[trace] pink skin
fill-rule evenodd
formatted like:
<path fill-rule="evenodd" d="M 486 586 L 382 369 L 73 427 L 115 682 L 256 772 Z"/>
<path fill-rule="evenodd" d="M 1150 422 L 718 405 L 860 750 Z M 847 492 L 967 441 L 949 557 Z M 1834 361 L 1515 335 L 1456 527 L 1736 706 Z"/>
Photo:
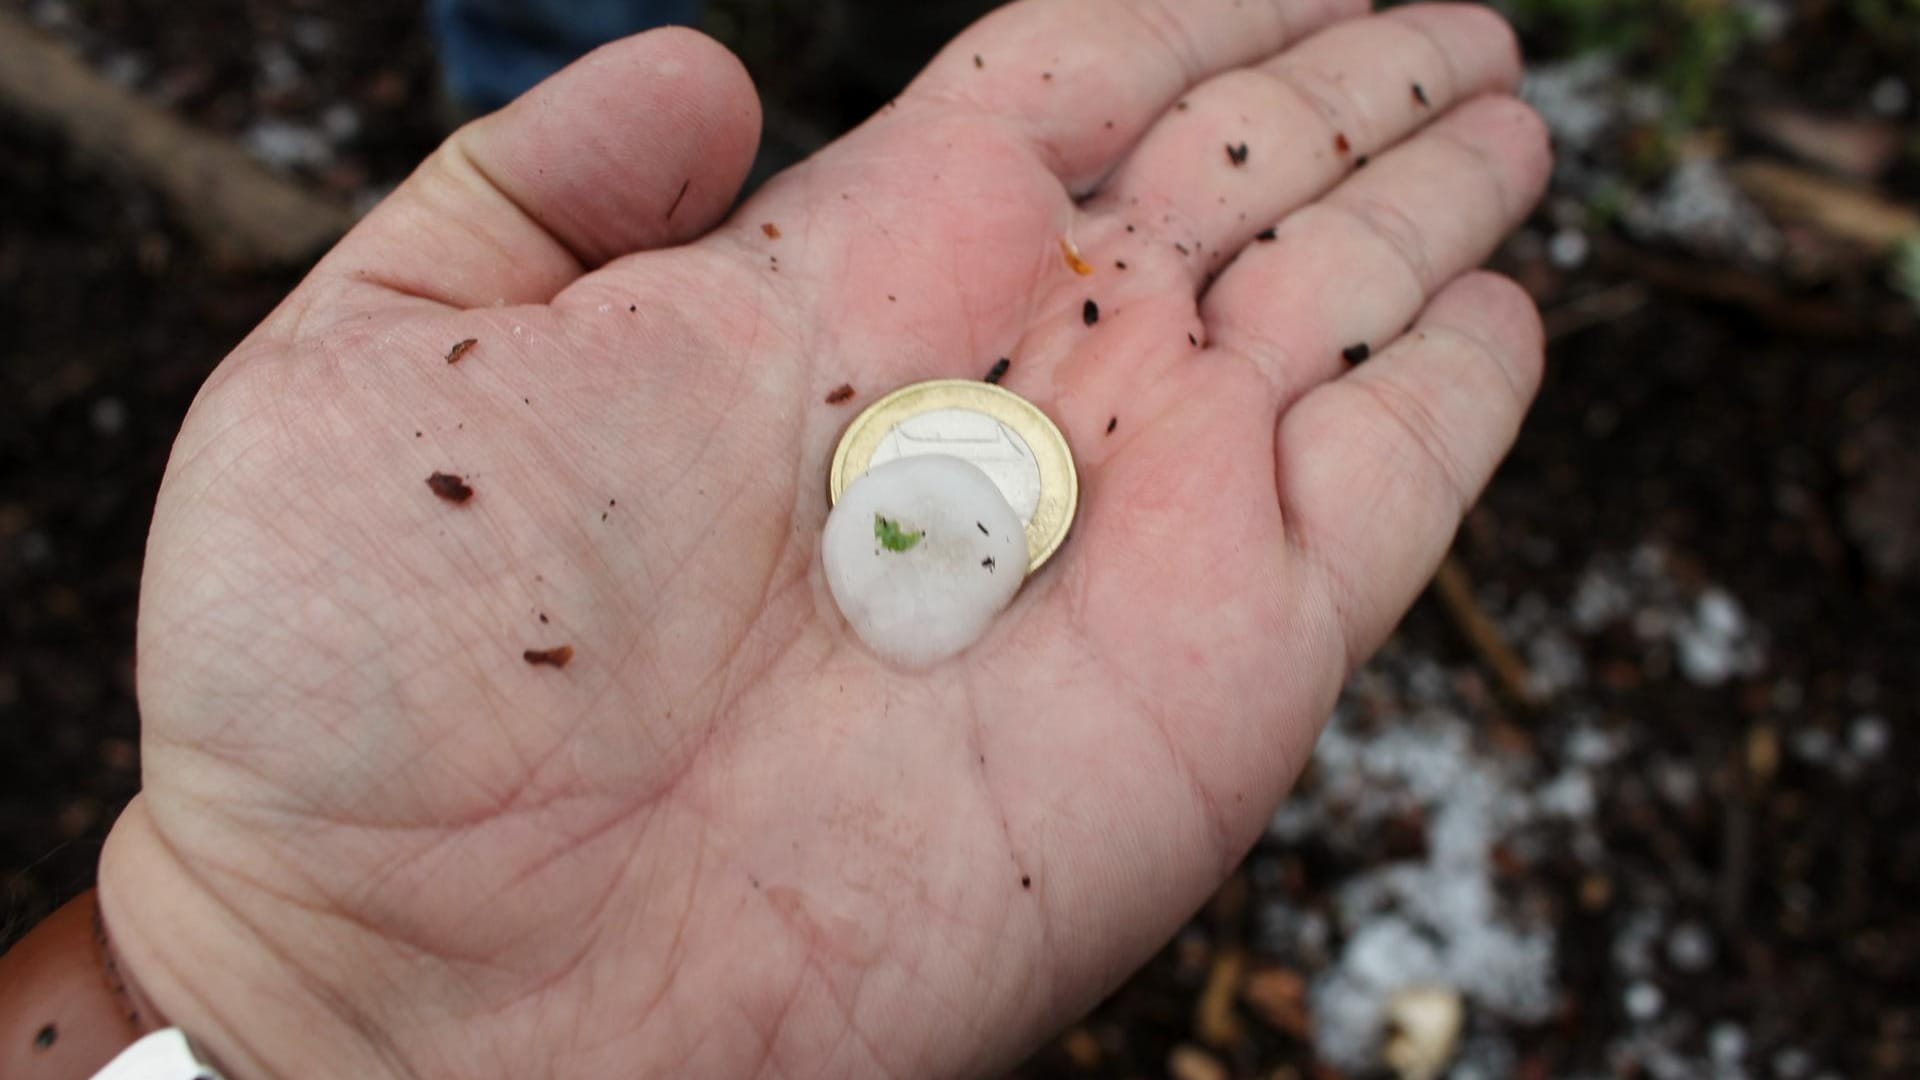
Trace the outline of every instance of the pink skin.
<path fill-rule="evenodd" d="M 723 220 L 756 143 L 758 109 L 739 64 L 697 34 L 668 30 L 607 47 L 507 111 L 464 130 L 344 242 L 212 378 L 184 426 L 155 516 L 139 628 L 146 788 L 114 830 L 101 867 L 104 909 L 131 969 L 162 1010 L 245 1075 L 958 1075 L 1004 1067 L 1126 975 L 1191 912 L 1246 850 L 1297 772 L 1343 678 L 1405 611 L 1512 438 L 1540 375 L 1541 343 L 1533 308 L 1511 283 L 1469 272 L 1538 197 L 1549 164 L 1544 131 L 1507 92 L 1519 74 L 1511 37 L 1483 8 L 1425 6 L 1311 35 L 1362 8 L 1344 0 L 1026 0 L 969 30 L 892 106 Z M 827 456 L 853 410 L 901 383 L 984 373 L 998 355 L 1014 358 L 1004 384 L 1048 410 L 1073 442 L 1085 488 L 1076 535 L 972 651 L 926 674 L 891 671 L 863 649 L 834 612 L 817 560 Z M 456 507 L 423 483 L 436 469 L 464 476 L 476 494 Z M 1329 151 L 1334 122 L 1373 163 L 1359 174 Z M 523 649 L 573 646 L 566 668 L 525 664 Z M 1069 232 L 1096 273 L 1074 275 L 1056 245 Z M 1375 358 L 1347 375 L 1337 350 L 1358 340 Z"/>

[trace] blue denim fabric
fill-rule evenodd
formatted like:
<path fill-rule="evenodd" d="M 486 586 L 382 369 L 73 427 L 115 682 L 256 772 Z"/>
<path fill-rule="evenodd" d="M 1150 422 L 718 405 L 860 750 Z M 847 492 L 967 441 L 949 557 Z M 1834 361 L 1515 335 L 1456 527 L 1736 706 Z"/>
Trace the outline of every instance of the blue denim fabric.
<path fill-rule="evenodd" d="M 431 0 L 431 22 L 448 92 L 457 106 L 473 114 L 495 110 L 596 46 L 645 30 L 669 24 L 693 25 L 699 18 L 703 0 Z"/>

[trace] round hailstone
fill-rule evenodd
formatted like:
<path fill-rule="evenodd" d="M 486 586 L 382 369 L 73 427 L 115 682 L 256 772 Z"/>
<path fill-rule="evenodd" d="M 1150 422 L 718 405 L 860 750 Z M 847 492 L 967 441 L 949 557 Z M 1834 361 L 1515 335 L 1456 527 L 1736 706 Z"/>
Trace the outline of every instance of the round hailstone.
<path fill-rule="evenodd" d="M 828 518 L 822 537 L 822 556 L 828 584 L 838 608 L 861 640 L 881 658 L 907 668 L 926 668 L 959 653 L 979 638 L 1019 589 L 1027 569 L 1028 551 L 1023 524 L 991 478 L 973 464 L 948 455 L 915 455 L 878 465 L 848 486 Z"/>

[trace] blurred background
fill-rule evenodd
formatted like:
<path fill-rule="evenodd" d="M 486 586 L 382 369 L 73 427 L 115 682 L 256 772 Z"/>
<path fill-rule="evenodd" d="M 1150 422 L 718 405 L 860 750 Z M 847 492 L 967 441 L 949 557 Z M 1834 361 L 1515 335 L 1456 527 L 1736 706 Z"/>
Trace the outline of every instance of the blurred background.
<path fill-rule="evenodd" d="M 1304 781 L 1253 855 L 1183 933 L 1111 999 L 1022 1067 L 1019 1076 L 1223 1078 L 1884 1077 L 1920 1075 L 1920 301 L 1920 0 L 1507 0 L 1530 51 L 1528 96 L 1550 121 L 1560 152 L 1554 193 L 1496 260 L 1539 298 L 1552 341 L 1541 403 L 1431 591 L 1384 653 L 1354 679 Z M 425 4 L 287 0 L 0 0 L 0 924 L 2 941 L 90 882 L 101 838 L 138 781 L 133 629 L 143 539 L 169 443 L 201 379 L 296 281 L 314 240 L 381 198 L 472 103 L 445 94 Z M 746 58 L 769 105 L 760 177 L 803 157 L 881 105 L 944 40 L 991 4 L 979 0 L 710 0 L 691 17 Z"/>

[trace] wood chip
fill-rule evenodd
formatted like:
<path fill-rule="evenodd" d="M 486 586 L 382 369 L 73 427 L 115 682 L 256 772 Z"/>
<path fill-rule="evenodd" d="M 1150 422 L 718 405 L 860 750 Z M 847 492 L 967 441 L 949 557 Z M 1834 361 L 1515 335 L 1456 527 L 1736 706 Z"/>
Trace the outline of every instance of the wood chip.
<path fill-rule="evenodd" d="M 1083 258 L 1069 239 L 1062 237 L 1059 241 L 1059 246 L 1066 264 L 1077 276 L 1090 276 L 1094 271 L 1094 267 Z"/>
<path fill-rule="evenodd" d="M 1760 722 L 1749 728 L 1746 740 L 1746 766 L 1749 779 L 1757 786 L 1763 786 L 1770 783 L 1778 771 L 1781 758 L 1781 751 L 1778 729 L 1770 723 Z"/>
<path fill-rule="evenodd" d="M 1460 994 L 1449 987 L 1409 987 L 1396 992 L 1389 1000 L 1387 1008 L 1388 1036 L 1381 1050 L 1381 1057 L 1402 1080 L 1435 1080 L 1444 1074 L 1455 1053 L 1464 1021 L 1464 1004 Z"/>
<path fill-rule="evenodd" d="M 1204 1050 L 1189 1044 L 1177 1045 L 1170 1053 L 1167 1064 L 1168 1073 L 1172 1080 L 1231 1080 L 1231 1075 L 1225 1065 Z"/>
<path fill-rule="evenodd" d="M 1195 1004 L 1193 1027 L 1196 1036 L 1207 1045 L 1221 1049 L 1232 1048 L 1241 1038 L 1241 1023 L 1233 1008 L 1245 970 L 1245 955 L 1240 949 L 1222 949 L 1215 954 L 1206 983 Z"/>
<path fill-rule="evenodd" d="M 573 657 L 573 648 L 569 645 L 562 645 L 548 649 L 528 649 L 523 652 L 523 658 L 530 666 L 550 666 L 563 669 Z"/>
<path fill-rule="evenodd" d="M 450 365 L 459 362 L 477 343 L 477 338 L 468 338 L 454 344 L 445 355 L 445 362 Z"/>
<path fill-rule="evenodd" d="M 1307 983 L 1303 976 L 1286 968 L 1273 968 L 1254 973 L 1248 977 L 1241 991 L 1242 1000 L 1270 1027 L 1296 1038 L 1305 1039 L 1310 1033 L 1310 1019 L 1307 1007 Z"/>
<path fill-rule="evenodd" d="M 460 476 L 436 471 L 427 478 L 426 482 L 434 494 L 444 500 L 458 504 L 463 503 L 470 499 L 475 492 Z"/>
<path fill-rule="evenodd" d="M 1084 1071 L 1092 1071 L 1100 1065 L 1103 1056 L 1098 1038 L 1084 1027 L 1076 1027 L 1065 1034 L 1060 1041 L 1061 1048 L 1076 1067 Z"/>

